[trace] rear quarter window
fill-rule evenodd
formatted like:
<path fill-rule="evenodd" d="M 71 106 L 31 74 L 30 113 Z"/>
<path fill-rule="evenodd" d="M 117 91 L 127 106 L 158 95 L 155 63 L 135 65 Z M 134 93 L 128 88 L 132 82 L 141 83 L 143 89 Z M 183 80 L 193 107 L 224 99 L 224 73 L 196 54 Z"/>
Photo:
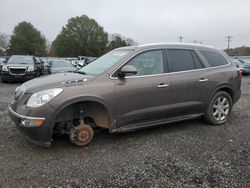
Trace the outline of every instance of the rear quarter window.
<path fill-rule="evenodd" d="M 229 63 L 227 59 L 221 54 L 217 52 L 207 51 L 200 51 L 206 59 L 212 68 L 213 67 L 225 65 Z"/>

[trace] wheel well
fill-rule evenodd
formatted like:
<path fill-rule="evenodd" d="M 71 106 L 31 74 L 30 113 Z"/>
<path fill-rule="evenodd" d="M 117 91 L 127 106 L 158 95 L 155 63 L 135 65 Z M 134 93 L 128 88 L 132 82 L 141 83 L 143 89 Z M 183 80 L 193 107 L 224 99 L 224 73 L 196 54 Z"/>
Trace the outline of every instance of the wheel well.
<path fill-rule="evenodd" d="M 92 101 L 82 101 L 84 102 L 80 102 L 74 103 L 64 108 L 57 116 L 55 120 L 56 124 L 58 122 L 64 122 L 71 121 L 76 119 L 80 119 L 81 115 L 80 114 L 81 109 L 83 112 L 84 120 L 88 121 L 92 121 L 93 120 L 94 125 L 92 124 L 91 126 L 95 126 L 105 128 L 110 128 L 111 126 L 111 119 L 109 115 L 108 111 L 104 105 L 98 102 Z"/>
<path fill-rule="evenodd" d="M 233 90 L 227 87 L 222 87 L 224 88 L 221 88 L 215 92 L 222 91 L 223 91 L 227 93 L 231 96 L 232 100 L 233 101 L 234 101 L 234 97 Z"/>

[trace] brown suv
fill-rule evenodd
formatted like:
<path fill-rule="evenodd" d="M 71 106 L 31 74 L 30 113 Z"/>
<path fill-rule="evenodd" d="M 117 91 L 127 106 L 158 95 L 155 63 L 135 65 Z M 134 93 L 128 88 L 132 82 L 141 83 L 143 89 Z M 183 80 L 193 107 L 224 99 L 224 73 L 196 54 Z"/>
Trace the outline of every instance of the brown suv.
<path fill-rule="evenodd" d="M 112 133 L 130 131 L 162 124 L 195 118 L 203 116 L 209 124 L 216 125 L 225 123 L 233 106 L 239 100 L 241 92 L 240 88 L 241 82 L 240 75 L 235 66 L 224 52 L 208 47 L 198 45 L 170 44 L 151 44 L 142 46 L 118 48 L 106 54 L 74 73 L 61 73 L 35 79 L 27 82 L 16 89 L 15 96 L 9 107 L 9 111 L 19 130 L 25 134 L 33 143 L 50 147 L 53 134 L 68 134 L 71 142 L 82 146 L 88 144 L 92 139 L 94 134 L 93 129 L 100 128 L 108 129 Z"/>

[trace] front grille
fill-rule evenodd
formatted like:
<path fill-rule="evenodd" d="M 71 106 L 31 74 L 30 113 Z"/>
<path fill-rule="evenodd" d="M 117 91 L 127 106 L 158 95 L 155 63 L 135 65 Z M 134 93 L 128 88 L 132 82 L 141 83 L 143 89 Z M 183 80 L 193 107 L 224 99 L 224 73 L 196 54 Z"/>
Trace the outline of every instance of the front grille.
<path fill-rule="evenodd" d="M 9 70 L 11 74 L 17 75 L 21 75 L 25 74 L 26 70 L 26 68 L 10 68 Z"/>

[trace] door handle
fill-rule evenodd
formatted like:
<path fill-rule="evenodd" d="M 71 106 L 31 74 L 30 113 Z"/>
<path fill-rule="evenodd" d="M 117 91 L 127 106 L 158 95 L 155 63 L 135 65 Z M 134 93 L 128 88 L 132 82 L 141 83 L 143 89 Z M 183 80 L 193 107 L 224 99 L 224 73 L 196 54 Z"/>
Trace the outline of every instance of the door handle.
<path fill-rule="evenodd" d="M 202 78 L 198 81 L 201 82 L 207 82 L 209 80 L 205 78 Z"/>
<path fill-rule="evenodd" d="M 161 83 L 156 87 L 160 88 L 169 87 L 169 84 Z"/>

